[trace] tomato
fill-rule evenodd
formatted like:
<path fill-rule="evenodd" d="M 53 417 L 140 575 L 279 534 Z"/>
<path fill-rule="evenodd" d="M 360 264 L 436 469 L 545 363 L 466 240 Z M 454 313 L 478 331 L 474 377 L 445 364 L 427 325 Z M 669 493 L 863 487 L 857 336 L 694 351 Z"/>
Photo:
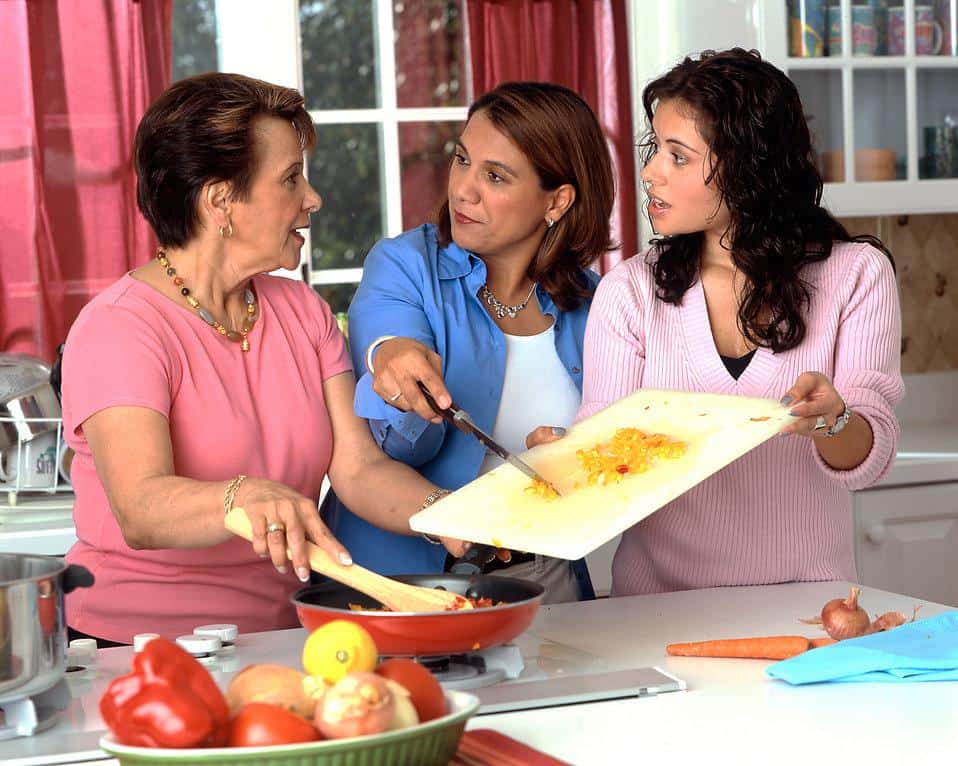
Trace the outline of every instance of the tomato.
<path fill-rule="evenodd" d="M 375 668 L 376 673 L 401 685 L 407 690 L 421 722 L 444 716 L 447 712 L 446 700 L 441 686 L 431 672 L 415 661 L 401 658 L 392 658 L 381 663 Z"/>
<path fill-rule="evenodd" d="M 321 739 L 318 730 L 309 722 L 297 715 L 283 708 L 273 704 L 253 702 L 243 706 L 232 720 L 230 726 L 229 747 L 242 747 L 267 746 L 309 742 Z"/>

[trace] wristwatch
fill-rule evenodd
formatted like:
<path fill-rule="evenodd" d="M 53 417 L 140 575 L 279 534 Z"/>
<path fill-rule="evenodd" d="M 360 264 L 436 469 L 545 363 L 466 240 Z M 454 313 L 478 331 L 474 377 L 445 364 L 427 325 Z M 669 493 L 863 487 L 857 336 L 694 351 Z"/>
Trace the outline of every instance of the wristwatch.
<path fill-rule="evenodd" d="M 851 416 L 851 412 L 842 398 L 843 408 L 842 412 L 837 418 L 834 424 L 824 432 L 824 436 L 829 437 L 834 437 L 842 431 L 848 423 Z"/>

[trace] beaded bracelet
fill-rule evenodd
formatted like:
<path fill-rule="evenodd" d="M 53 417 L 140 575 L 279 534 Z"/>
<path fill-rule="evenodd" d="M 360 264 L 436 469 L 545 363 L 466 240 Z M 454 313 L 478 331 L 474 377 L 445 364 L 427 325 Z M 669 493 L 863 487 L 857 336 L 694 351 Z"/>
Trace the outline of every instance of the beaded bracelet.
<path fill-rule="evenodd" d="M 247 477 L 246 475 L 238 475 L 229 482 L 224 493 L 223 503 L 224 507 L 224 514 L 228 514 L 232 508 L 233 502 L 236 494 L 240 486 Z"/>
<path fill-rule="evenodd" d="M 450 490 L 442 488 L 438 488 L 427 496 L 420 507 L 420 511 L 424 510 L 446 495 L 452 494 Z M 421 533 L 423 538 L 428 542 L 435 545 L 441 545 L 442 543 L 440 539 L 426 533 Z"/>

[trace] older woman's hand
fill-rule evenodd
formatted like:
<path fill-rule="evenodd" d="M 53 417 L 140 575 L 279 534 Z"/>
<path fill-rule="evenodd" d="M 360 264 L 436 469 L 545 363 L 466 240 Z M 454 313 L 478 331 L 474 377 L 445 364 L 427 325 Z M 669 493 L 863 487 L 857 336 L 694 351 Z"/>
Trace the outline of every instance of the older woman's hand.
<path fill-rule="evenodd" d="M 795 383 L 782 398 L 782 403 L 786 406 L 791 405 L 791 414 L 797 419 L 781 429 L 781 433 L 795 433 L 806 436 L 820 436 L 824 434 L 825 428 L 816 428 L 819 416 L 823 418 L 827 427 L 832 427 L 844 410 L 845 404 L 842 398 L 826 376 L 817 372 L 806 372 L 801 374 Z"/>
<path fill-rule="evenodd" d="M 419 389 L 418 382 L 422 382 L 440 407 L 450 407 L 452 399 L 442 380 L 440 356 L 423 344 L 413 339 L 397 337 L 381 343 L 377 348 L 374 359 L 373 388 L 387 403 L 400 410 L 416 412 L 422 419 L 438 424 L 442 420 L 432 409 Z"/>
<path fill-rule="evenodd" d="M 234 506 L 243 508 L 249 517 L 253 532 L 253 547 L 256 553 L 263 557 L 269 557 L 278 571 L 286 573 L 288 564 L 287 548 L 289 548 L 293 568 L 301 581 L 306 582 L 309 578 L 310 568 L 306 544 L 307 539 L 316 544 L 338 562 L 347 565 L 352 563 L 352 559 L 344 547 L 336 540 L 322 521 L 315 503 L 284 484 L 266 479 L 248 478 L 241 486 L 234 499 Z"/>

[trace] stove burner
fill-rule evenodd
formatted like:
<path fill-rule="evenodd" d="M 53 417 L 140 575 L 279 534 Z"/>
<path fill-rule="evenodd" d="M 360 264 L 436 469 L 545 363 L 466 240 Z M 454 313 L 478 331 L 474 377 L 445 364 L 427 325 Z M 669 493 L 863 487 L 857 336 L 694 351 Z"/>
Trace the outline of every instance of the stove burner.
<path fill-rule="evenodd" d="M 14 700 L 5 700 L 0 703 L 0 741 L 41 732 L 49 728 L 56 722 L 59 712 L 67 707 L 70 700 L 70 694 L 65 680 L 62 679 L 52 687 L 31 697 Z"/>
<path fill-rule="evenodd" d="M 523 668 L 520 650 L 514 645 L 509 644 L 473 653 L 450 655 L 420 656 L 411 658 L 430 670 L 443 687 L 453 689 L 472 689 L 496 684 L 508 678 L 517 678 Z"/>

